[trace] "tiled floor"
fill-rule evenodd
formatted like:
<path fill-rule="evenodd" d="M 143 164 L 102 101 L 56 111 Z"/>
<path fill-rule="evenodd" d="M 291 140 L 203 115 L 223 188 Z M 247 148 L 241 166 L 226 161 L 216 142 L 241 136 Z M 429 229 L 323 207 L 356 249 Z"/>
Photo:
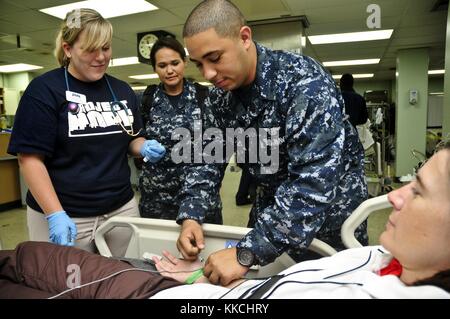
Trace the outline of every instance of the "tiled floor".
<path fill-rule="evenodd" d="M 3 249 L 12 249 L 20 242 L 28 240 L 28 234 L 26 222 L 26 208 L 20 209 L 15 209 L 3 212 L 0 212 L 0 243 Z"/>
<path fill-rule="evenodd" d="M 230 171 L 230 167 L 228 167 L 222 186 L 221 193 L 223 204 L 224 220 L 224 224 L 236 226 L 246 226 L 251 205 L 241 206 L 235 206 L 235 194 L 239 184 L 241 172 L 234 172 Z M 10 211 L 0 212 L 0 239 L 3 249 L 12 249 L 19 243 L 28 239 L 26 223 L 26 213 L 25 209 L 15 209 Z M 378 235 L 382 232 L 390 210 L 389 209 L 373 215 L 369 218 L 368 224 L 369 240 L 370 244 L 378 243 Z"/>

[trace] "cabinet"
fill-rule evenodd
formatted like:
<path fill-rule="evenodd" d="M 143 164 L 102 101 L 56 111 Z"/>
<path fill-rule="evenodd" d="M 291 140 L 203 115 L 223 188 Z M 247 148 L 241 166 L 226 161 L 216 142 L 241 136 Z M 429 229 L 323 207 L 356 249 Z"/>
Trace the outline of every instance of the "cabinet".
<path fill-rule="evenodd" d="M 21 207 L 22 203 L 21 201 L 20 182 L 19 168 L 17 158 L 6 153 L 6 150 L 9 143 L 10 135 L 9 133 L 0 133 L 0 174 L 1 178 L 0 189 L 0 211 L 6 210 L 17 207 Z"/>

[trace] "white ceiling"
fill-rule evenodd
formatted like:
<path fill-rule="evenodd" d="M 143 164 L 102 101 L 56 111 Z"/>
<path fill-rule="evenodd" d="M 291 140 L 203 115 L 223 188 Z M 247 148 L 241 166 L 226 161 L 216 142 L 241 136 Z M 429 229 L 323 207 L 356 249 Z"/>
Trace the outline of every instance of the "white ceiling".
<path fill-rule="evenodd" d="M 447 9 L 444 4 L 444 10 L 431 11 L 437 3 L 443 2 L 448 4 L 448 0 L 286 0 L 234 0 L 233 2 L 240 8 L 248 20 L 257 20 L 290 16 L 306 15 L 310 25 L 304 32 L 309 35 L 349 32 L 368 31 L 366 21 L 369 14 L 366 10 L 368 5 L 374 3 L 381 7 L 381 29 L 395 29 L 391 39 L 387 40 L 338 44 L 312 45 L 308 42 L 304 52 L 322 62 L 327 61 L 374 58 L 381 58 L 380 64 L 370 66 L 334 67 L 328 69 L 334 74 L 340 74 L 344 72 L 361 73 L 375 73 L 373 80 L 394 80 L 397 50 L 425 47 L 429 49 L 430 62 L 429 69 L 443 69 L 445 64 L 445 47 L 447 16 Z M 37 71 L 37 75 L 58 66 L 53 56 L 54 41 L 61 20 L 37 11 L 43 8 L 74 2 L 66 0 L 59 1 L 51 0 L 0 0 L 0 65 L 16 63 L 28 63 L 42 66 L 45 68 Z M 160 10 L 109 19 L 114 27 L 113 58 L 136 56 L 136 33 L 154 30 L 165 30 L 175 34 L 180 41 L 183 23 L 191 10 L 201 0 L 149 0 Z M 127 76 L 153 72 L 148 65 L 141 64 L 128 66 L 120 66 L 108 69 L 108 73 L 124 80 L 133 85 L 145 85 L 158 80 L 133 80 Z M 200 81 L 202 77 L 191 64 L 186 71 L 186 75 Z M 20 34 L 21 48 L 17 48 L 16 36 Z"/>

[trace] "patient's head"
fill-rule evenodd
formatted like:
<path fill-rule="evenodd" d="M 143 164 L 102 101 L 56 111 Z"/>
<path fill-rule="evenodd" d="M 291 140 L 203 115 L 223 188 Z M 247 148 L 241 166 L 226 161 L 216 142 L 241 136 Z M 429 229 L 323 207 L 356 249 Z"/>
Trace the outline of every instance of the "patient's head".
<path fill-rule="evenodd" d="M 388 197 L 393 209 L 385 230 L 381 235 L 380 242 L 403 265 L 403 272 L 401 278 L 405 283 L 410 284 L 418 280 L 430 277 L 439 272 L 450 268 L 450 144 L 436 154 L 419 170 L 416 179 L 407 185 L 390 193 Z"/>

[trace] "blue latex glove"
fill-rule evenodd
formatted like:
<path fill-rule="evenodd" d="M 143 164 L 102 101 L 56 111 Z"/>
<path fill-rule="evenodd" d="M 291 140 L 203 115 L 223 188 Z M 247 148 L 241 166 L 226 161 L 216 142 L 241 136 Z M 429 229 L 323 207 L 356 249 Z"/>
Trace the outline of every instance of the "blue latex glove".
<path fill-rule="evenodd" d="M 144 161 L 150 161 L 151 163 L 155 163 L 159 161 L 165 154 L 166 150 L 165 150 L 164 146 L 155 140 L 146 140 L 143 144 L 140 151 L 141 155 L 144 157 Z"/>
<path fill-rule="evenodd" d="M 51 242 L 59 245 L 68 246 L 74 246 L 77 233 L 77 229 L 75 224 L 66 213 L 65 211 L 58 211 L 46 216 L 49 226 L 49 238 Z"/>

